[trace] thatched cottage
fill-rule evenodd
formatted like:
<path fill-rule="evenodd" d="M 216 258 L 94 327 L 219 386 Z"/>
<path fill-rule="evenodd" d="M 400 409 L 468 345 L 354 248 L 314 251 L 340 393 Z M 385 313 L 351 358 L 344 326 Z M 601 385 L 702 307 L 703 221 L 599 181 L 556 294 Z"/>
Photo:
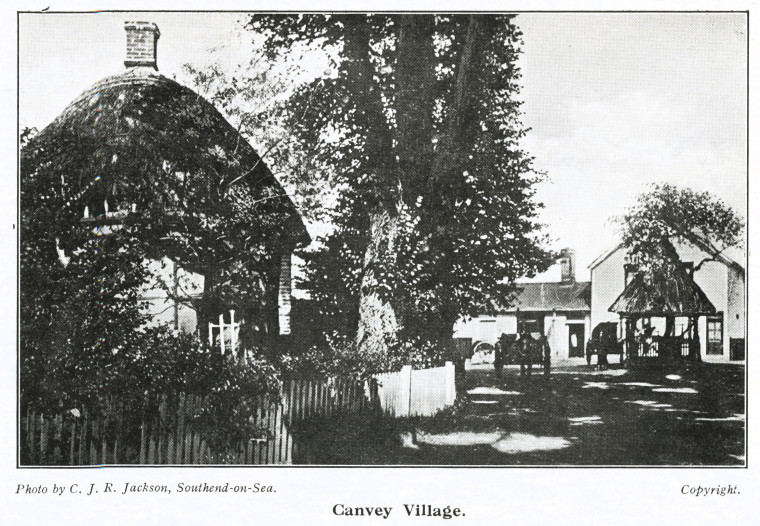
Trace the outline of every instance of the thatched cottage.
<path fill-rule="evenodd" d="M 260 156 L 214 106 L 192 90 L 159 73 L 157 60 L 158 26 L 148 22 L 126 22 L 126 70 L 95 83 L 72 102 L 22 150 L 22 172 L 33 174 L 22 192 L 58 192 L 68 196 L 57 218 L 72 218 L 105 234 L 128 221 L 138 222 L 153 242 L 146 261 L 155 279 L 140 292 L 154 323 L 165 323 L 183 331 L 199 331 L 205 340 L 211 324 L 222 317 L 230 324 L 230 311 L 236 311 L 236 322 L 242 322 L 239 336 L 254 344 L 270 344 L 281 334 L 288 334 L 291 285 L 291 256 L 293 249 L 310 241 L 299 212 Z M 231 280 L 251 281 L 255 299 L 221 294 L 219 284 Z M 76 248 L 62 233 L 55 246 L 63 266 Z"/>

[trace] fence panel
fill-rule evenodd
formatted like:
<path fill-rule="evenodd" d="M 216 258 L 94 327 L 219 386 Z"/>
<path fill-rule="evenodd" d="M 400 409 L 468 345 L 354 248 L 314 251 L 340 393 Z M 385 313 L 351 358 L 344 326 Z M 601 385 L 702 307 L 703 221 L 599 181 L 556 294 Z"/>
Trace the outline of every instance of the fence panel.
<path fill-rule="evenodd" d="M 411 370 L 409 416 L 432 416 L 441 410 L 452 404 L 455 398 L 454 375 L 454 368 L 452 362 L 447 362 L 447 366 L 431 369 Z"/>
<path fill-rule="evenodd" d="M 380 410 L 391 417 L 414 416 L 430 416 L 453 403 L 455 398 L 453 365 L 449 361 L 445 367 L 423 370 L 413 370 L 408 365 L 400 371 L 376 374 L 370 382 L 361 382 L 354 378 L 334 378 L 324 381 L 294 378 L 284 381 L 280 402 L 274 402 L 264 395 L 255 399 L 254 424 L 262 430 L 261 436 L 236 444 L 227 451 L 211 453 L 206 436 L 192 425 L 203 406 L 204 399 L 194 395 L 162 396 L 145 400 L 145 407 L 155 407 L 139 422 L 125 420 L 123 407 L 116 405 L 109 418 L 93 415 L 85 410 L 64 412 L 53 417 L 45 417 L 30 407 L 21 421 L 20 453 L 22 465 L 185 464 L 205 464 L 225 462 L 252 464 L 290 464 L 298 457 L 298 449 L 309 450 L 291 431 L 297 423 L 308 418 L 325 418 L 341 413 Z M 378 389 L 371 388 L 374 381 Z"/>
<path fill-rule="evenodd" d="M 444 408 L 453 404 L 456 396 L 454 377 L 454 367 L 452 362 L 446 362 L 446 366 L 428 369 L 414 370 L 409 366 L 405 366 L 399 371 L 374 375 L 374 379 L 377 383 L 377 393 L 379 406 L 385 414 L 395 417 L 420 416 L 432 416 Z"/>
<path fill-rule="evenodd" d="M 411 367 L 404 367 L 401 371 L 384 373 L 374 375 L 373 378 L 376 382 L 377 386 L 377 393 L 379 406 L 384 413 L 392 417 L 403 416 L 407 416 L 409 411 L 408 398 L 404 395 L 408 393 Z"/>

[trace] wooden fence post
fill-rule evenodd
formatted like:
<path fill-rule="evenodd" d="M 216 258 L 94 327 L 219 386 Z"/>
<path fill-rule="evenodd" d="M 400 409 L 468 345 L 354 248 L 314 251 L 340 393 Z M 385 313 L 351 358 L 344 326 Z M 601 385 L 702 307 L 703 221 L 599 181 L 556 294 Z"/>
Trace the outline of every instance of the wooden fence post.
<path fill-rule="evenodd" d="M 63 429 L 63 416 L 59 414 L 55 416 L 54 423 L 54 427 L 55 431 L 54 440 L 55 442 L 53 456 L 53 461 L 55 465 L 62 465 L 62 451 Z"/>
<path fill-rule="evenodd" d="M 47 459 L 48 432 L 48 420 L 44 418 L 44 414 L 41 413 L 39 416 L 40 438 L 40 464 L 43 465 L 46 463 Z"/>
<path fill-rule="evenodd" d="M 27 411 L 26 425 L 28 456 L 30 464 L 33 465 L 35 464 L 35 442 L 34 438 L 35 422 L 35 414 L 30 407 Z"/>
<path fill-rule="evenodd" d="M 225 353 L 224 329 L 224 325 L 223 314 L 220 314 L 219 317 L 220 338 L 221 352 L 223 356 Z"/>
<path fill-rule="evenodd" d="M 81 414 L 80 440 L 79 444 L 78 453 L 78 460 L 77 465 L 87 465 L 88 461 L 86 460 L 85 456 L 88 434 L 89 423 L 88 414 L 87 410 L 83 408 Z"/>
<path fill-rule="evenodd" d="M 147 464 L 147 434 L 148 430 L 147 427 L 148 425 L 146 420 L 145 415 L 143 415 L 141 425 L 140 433 L 141 433 L 140 439 L 140 443 L 139 464 L 143 465 Z"/>
<path fill-rule="evenodd" d="M 71 431 L 69 451 L 69 464 L 74 467 L 75 464 L 75 445 L 77 433 L 77 418 L 73 418 L 71 424 Z"/>
<path fill-rule="evenodd" d="M 230 326 L 229 324 L 231 340 L 230 341 L 231 352 L 234 358 L 236 354 L 237 341 L 235 330 L 235 324 L 234 317 L 235 311 L 230 309 Z"/>

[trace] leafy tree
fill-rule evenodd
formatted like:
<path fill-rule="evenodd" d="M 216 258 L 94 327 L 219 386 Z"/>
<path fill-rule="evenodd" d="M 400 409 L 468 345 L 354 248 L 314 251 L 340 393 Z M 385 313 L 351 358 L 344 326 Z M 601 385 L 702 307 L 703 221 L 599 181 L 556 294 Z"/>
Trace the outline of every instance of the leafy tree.
<path fill-rule="evenodd" d="M 474 314 L 495 302 L 504 302 L 515 279 L 543 269 L 551 262 L 535 217 L 540 206 L 534 199 L 533 185 L 539 177 L 532 169 L 532 158 L 518 145 L 525 132 L 520 120 L 518 57 L 521 35 L 511 16 L 471 15 L 254 15 L 247 26 L 262 39 L 267 58 L 274 60 L 293 52 L 295 46 L 326 48 L 332 62 L 328 72 L 297 89 L 288 102 L 289 127 L 298 147 L 309 153 L 310 162 L 335 176 L 335 184 L 342 190 L 332 218 L 336 230 L 324 240 L 325 250 L 309 256 L 309 289 L 322 310 L 321 327 L 356 336 L 356 343 L 364 355 L 381 355 L 404 341 L 449 341 L 457 317 Z"/>
<path fill-rule="evenodd" d="M 653 184 L 650 190 L 640 195 L 636 203 L 617 219 L 624 246 L 627 250 L 627 262 L 636 272 L 636 284 L 641 294 L 650 294 L 652 298 L 662 301 L 667 292 L 673 296 L 688 294 L 691 279 L 686 273 L 676 247 L 680 243 L 688 243 L 704 252 L 707 257 L 695 264 L 693 270 L 697 272 L 706 262 L 718 260 L 727 249 L 741 245 L 744 228 L 744 220 L 722 201 L 708 192 L 699 192 L 669 184 Z M 675 336 L 675 316 L 672 312 L 666 316 L 665 337 Z M 691 340 L 690 355 L 695 359 L 699 359 L 698 333 Z M 683 313 L 690 318 L 690 328 L 697 327 L 697 317 L 692 313 Z"/>
<path fill-rule="evenodd" d="M 71 252 L 65 267 L 57 257 L 56 250 L 60 242 L 53 232 L 32 228 L 39 221 L 54 220 L 47 206 L 35 209 L 25 209 L 21 226 L 22 245 L 21 262 L 21 382 L 24 401 L 40 406 L 62 404 L 66 407 L 97 406 L 109 395 L 130 390 L 128 369 L 139 349 L 140 335 L 134 330 L 146 321 L 137 299 L 137 291 L 146 277 L 143 264 L 144 247 L 128 228 L 107 237 L 81 229 L 74 229 L 67 240 L 78 237 L 79 249 Z"/>
<path fill-rule="evenodd" d="M 248 61 L 232 67 L 223 66 L 212 59 L 210 65 L 184 64 L 183 69 L 184 81 L 220 110 L 241 136 L 247 140 L 262 157 L 295 203 L 297 209 L 308 220 L 318 222 L 327 220 L 328 203 L 335 198 L 334 179 L 324 166 L 318 166 L 313 163 L 308 151 L 301 147 L 294 138 L 285 114 L 285 102 L 299 84 L 304 74 L 292 60 L 270 61 L 261 51 L 255 52 Z"/>
<path fill-rule="evenodd" d="M 667 271 L 667 267 L 681 263 L 677 253 L 673 248 L 673 242 L 687 242 L 704 251 L 708 256 L 694 266 L 696 271 L 707 261 L 717 260 L 728 248 L 740 246 L 743 240 L 744 220 L 725 203 L 708 192 L 699 192 L 669 184 L 653 184 L 650 190 L 640 195 L 635 205 L 617 220 L 621 232 L 623 244 L 627 249 L 629 262 L 635 265 L 641 272 L 654 273 Z"/>

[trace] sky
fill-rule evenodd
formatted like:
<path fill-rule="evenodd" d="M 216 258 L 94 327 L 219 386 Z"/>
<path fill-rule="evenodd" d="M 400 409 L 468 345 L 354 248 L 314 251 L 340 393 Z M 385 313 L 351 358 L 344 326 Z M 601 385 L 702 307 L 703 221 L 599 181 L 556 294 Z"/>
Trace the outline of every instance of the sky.
<path fill-rule="evenodd" d="M 743 13 L 524 13 L 516 18 L 525 38 L 521 59 L 524 122 L 530 129 L 523 145 L 535 159 L 535 167 L 548 176 L 537 188 L 537 199 L 545 204 L 541 217 L 556 249 L 570 247 L 576 250 L 578 279 L 588 279 L 588 264 L 618 241 L 611 217 L 620 215 L 650 183 L 668 182 L 714 193 L 746 218 L 747 185 L 746 144 L 747 78 L 746 19 Z M 163 75 L 183 80 L 182 65 L 189 62 L 198 68 L 213 61 L 232 67 L 249 57 L 253 39 L 240 28 L 238 13 L 146 13 L 94 13 L 86 14 L 20 14 L 19 47 L 20 125 L 43 128 L 76 97 L 99 79 L 123 70 L 125 40 L 123 26 L 124 20 L 151 20 L 160 27 L 158 66 Z M 538 279 L 556 280 L 557 268 Z"/>

